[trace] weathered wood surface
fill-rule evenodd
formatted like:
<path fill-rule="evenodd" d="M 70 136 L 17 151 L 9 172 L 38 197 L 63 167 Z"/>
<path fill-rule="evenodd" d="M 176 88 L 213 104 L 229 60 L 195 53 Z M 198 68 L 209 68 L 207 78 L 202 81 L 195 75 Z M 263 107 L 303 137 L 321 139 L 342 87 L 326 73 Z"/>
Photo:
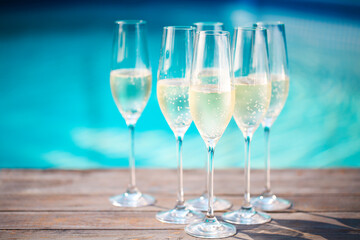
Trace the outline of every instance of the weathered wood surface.
<path fill-rule="evenodd" d="M 183 232 L 184 225 L 176 225 L 160 223 L 154 217 L 157 211 L 172 207 L 175 203 L 177 183 L 175 170 L 161 170 L 141 169 L 137 171 L 138 186 L 144 192 L 154 195 L 158 200 L 155 206 L 140 208 L 122 208 L 112 207 L 107 198 L 125 190 L 129 178 L 127 170 L 98 170 L 76 171 L 54 170 L 0 170 L 0 239 L 156 239 L 194 239 Z M 272 174 L 273 190 L 280 196 L 288 198 L 294 202 L 294 208 L 285 211 L 270 213 L 273 219 L 272 223 L 256 226 L 237 226 L 239 232 L 232 239 L 360 239 L 360 170 L 348 169 L 328 169 L 326 170 L 274 170 Z M 234 203 L 233 209 L 239 208 L 242 200 L 243 174 L 239 168 L 230 170 L 215 170 L 215 194 L 229 200 Z M 185 170 L 184 182 L 186 198 L 197 197 L 203 190 L 205 174 L 200 170 Z M 264 179 L 264 172 L 256 169 L 252 174 L 252 193 L 256 194 L 262 191 Z"/>

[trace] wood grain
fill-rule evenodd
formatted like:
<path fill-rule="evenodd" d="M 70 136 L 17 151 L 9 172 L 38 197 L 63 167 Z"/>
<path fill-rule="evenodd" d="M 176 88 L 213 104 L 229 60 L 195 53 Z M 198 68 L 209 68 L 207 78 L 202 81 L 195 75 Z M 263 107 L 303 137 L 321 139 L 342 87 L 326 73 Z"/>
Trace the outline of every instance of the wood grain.
<path fill-rule="evenodd" d="M 176 195 L 171 196 L 155 195 L 157 201 L 155 205 L 146 207 L 136 208 L 120 208 L 110 205 L 108 199 L 109 195 L 70 194 L 63 194 L 59 195 L 49 194 L 0 194 L 0 211 L 119 211 L 148 212 L 159 211 L 173 207 L 176 202 Z M 345 195 L 341 197 L 341 201 L 339 201 L 340 196 L 336 195 L 329 195 L 325 197 L 320 195 L 291 196 L 277 195 L 280 197 L 285 197 L 294 203 L 294 207 L 281 212 L 309 211 L 316 212 L 341 211 L 345 212 L 360 211 L 360 196 Z M 233 203 L 233 209 L 236 209 L 240 207 L 243 199 L 242 195 L 235 196 L 217 195 Z M 186 199 L 194 198 L 198 195 L 187 195 Z"/>
<path fill-rule="evenodd" d="M 128 183 L 129 173 L 127 169 L 113 170 L 96 170 L 74 171 L 48 170 L 13 170 L 3 169 L 0 175 L 0 193 L 36 193 L 59 194 L 101 194 L 112 195 L 121 192 L 126 188 Z M 350 169 L 297 170 L 292 169 L 288 170 L 272 170 L 272 181 L 273 191 L 279 194 L 287 195 L 320 194 L 355 194 L 360 195 L 360 175 L 358 170 Z M 166 195 L 173 194 L 177 188 L 177 175 L 176 170 L 152 169 L 137 169 L 137 182 L 140 189 L 144 192 L 161 195 Z M 242 169 L 230 169 L 228 170 L 220 169 L 215 171 L 215 194 L 220 195 L 238 195 L 242 193 L 244 187 L 243 182 L 244 178 Z M 204 190 L 205 178 L 203 171 L 197 170 L 184 170 L 184 189 L 187 194 L 195 195 Z M 262 192 L 264 184 L 264 172 L 260 170 L 253 170 L 251 177 L 251 186 L 253 194 Z"/>
<path fill-rule="evenodd" d="M 65 212 L 0 212 L 0 229 L 56 229 L 113 229 L 119 230 L 140 229 L 145 230 L 158 229 L 183 229 L 184 225 L 168 224 L 162 223 L 155 220 L 155 212 Z M 304 230 L 310 228 L 326 228 L 331 230 L 331 228 L 350 229 L 356 231 L 360 230 L 360 213 L 342 212 L 310 213 L 308 212 L 297 212 L 293 213 L 272 213 L 273 222 L 269 224 L 261 225 L 265 228 L 271 228 L 280 224 L 289 228 L 295 228 Z M 238 225 L 238 229 L 247 229 L 250 227 Z M 222 214 L 216 214 L 220 219 Z"/>
<path fill-rule="evenodd" d="M 127 240 L 142 239 L 180 239 L 185 240 L 196 239 L 186 234 L 183 230 L 101 230 L 0 230 L 0 239 L 7 239 L 21 240 L 38 239 L 79 239 L 96 240 L 100 239 L 109 240 L 118 240 L 123 239 Z M 290 240 L 301 239 L 319 239 L 323 240 L 328 239 L 338 239 L 355 240 L 359 239 L 359 233 L 340 229 L 332 229 L 332 231 L 321 229 L 314 229 L 310 232 L 302 232 L 295 229 L 280 228 L 278 229 L 262 229 L 262 227 L 254 228 L 240 231 L 233 237 L 227 238 L 225 239 L 262 240 L 269 240 L 267 239 L 277 240 L 292 239 Z"/>
<path fill-rule="evenodd" d="M 119 208 L 111 206 L 107 198 L 121 192 L 127 187 L 128 173 L 127 169 L 111 170 L 93 170 L 79 171 L 57 170 L 16 170 L 2 169 L 0 173 L 0 239 L 133 239 L 194 239 L 183 231 L 184 225 L 174 225 L 161 223 L 155 220 L 155 212 L 172 207 L 175 203 L 176 193 L 176 170 L 141 169 L 137 170 L 138 184 L 142 191 L 154 195 L 158 200 L 155 206 L 140 208 Z M 267 224 L 255 226 L 237 226 L 238 232 L 232 239 L 360 239 L 360 170 L 349 169 L 299 170 L 273 170 L 272 179 L 273 189 L 278 195 L 292 200 L 294 204 L 292 209 L 271 213 L 273 221 Z M 215 194 L 234 203 L 233 209 L 239 208 L 242 200 L 243 178 L 242 169 L 215 170 Z M 204 182 L 204 173 L 200 170 L 186 170 L 184 176 L 185 193 L 187 199 L 198 196 L 203 190 Z M 263 171 L 253 170 L 251 186 L 253 195 L 260 193 L 263 188 Z M 218 212 L 217 216 L 221 217 L 222 212 Z"/>

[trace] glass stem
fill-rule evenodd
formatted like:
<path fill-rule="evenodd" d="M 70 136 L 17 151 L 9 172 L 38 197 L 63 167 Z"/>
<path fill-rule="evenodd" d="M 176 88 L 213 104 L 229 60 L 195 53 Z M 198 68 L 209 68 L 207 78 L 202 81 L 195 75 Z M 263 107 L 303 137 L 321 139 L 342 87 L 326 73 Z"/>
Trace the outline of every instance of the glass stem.
<path fill-rule="evenodd" d="M 177 136 L 177 149 L 178 167 L 178 194 L 177 207 L 184 207 L 184 199 L 183 182 L 183 174 L 182 155 L 182 147 L 183 137 L 181 136 Z"/>
<path fill-rule="evenodd" d="M 129 129 L 131 141 L 130 139 L 130 143 L 131 142 L 129 159 L 130 173 L 130 184 L 128 188 L 128 191 L 133 193 L 137 191 L 136 186 L 135 171 L 135 167 L 134 148 L 134 135 L 135 125 L 129 125 L 128 127 Z"/>
<path fill-rule="evenodd" d="M 245 182 L 244 201 L 243 208 L 250 208 L 252 207 L 250 201 L 250 147 L 251 137 L 249 136 L 248 135 L 245 139 L 245 164 L 244 168 L 245 172 Z"/>
<path fill-rule="evenodd" d="M 266 174 L 266 181 L 265 190 L 265 194 L 269 194 L 271 192 L 270 177 L 270 141 L 269 137 L 270 131 L 270 127 L 267 127 L 267 125 L 264 129 L 265 138 L 266 150 L 266 158 L 265 162 Z"/>
<path fill-rule="evenodd" d="M 205 183 L 205 190 L 202 195 L 202 196 L 207 197 L 209 189 L 208 183 L 209 181 L 208 177 L 209 177 L 207 173 L 208 165 L 208 158 L 205 162 L 205 164 L 204 173 L 206 174 Z M 210 154 L 209 152 L 208 154 Z"/>
<path fill-rule="evenodd" d="M 214 152 L 214 147 L 209 146 L 208 149 L 208 155 L 207 174 L 207 178 L 208 184 L 207 182 L 208 190 L 208 207 L 207 218 L 214 218 L 213 199 L 214 196 L 213 191 L 213 184 L 214 168 L 213 164 Z"/>

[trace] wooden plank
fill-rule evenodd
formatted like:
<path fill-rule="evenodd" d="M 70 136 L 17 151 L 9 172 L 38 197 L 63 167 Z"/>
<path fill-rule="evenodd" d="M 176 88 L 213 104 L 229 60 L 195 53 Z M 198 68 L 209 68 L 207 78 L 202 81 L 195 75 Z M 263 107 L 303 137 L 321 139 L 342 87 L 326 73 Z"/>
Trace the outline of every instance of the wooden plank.
<path fill-rule="evenodd" d="M 76 171 L 52 170 L 9 170 L 5 169 L 0 172 L 0 192 L 4 194 L 12 194 L 16 193 L 27 194 L 37 194 L 41 193 L 52 194 L 102 194 L 108 196 L 119 193 L 125 189 L 128 183 L 128 170 L 124 169 L 116 170 L 98 170 Z M 323 169 L 319 170 L 272 170 L 272 184 L 274 192 L 285 196 L 299 195 L 328 194 L 343 194 L 360 195 L 360 170 L 354 169 Z M 177 187 L 176 170 L 142 169 L 137 169 L 137 179 L 139 188 L 143 191 L 155 195 L 171 195 L 176 191 Z M 218 195 L 240 195 L 243 191 L 243 174 L 241 169 L 230 169 L 224 170 L 215 170 L 215 193 Z M 204 173 L 200 170 L 186 170 L 184 173 L 184 184 L 186 194 L 195 195 L 200 193 L 204 188 Z M 259 193 L 263 190 L 264 180 L 264 172 L 260 170 L 253 170 L 251 184 L 252 192 Z M 163 182 L 166 178 L 166 184 Z"/>
<path fill-rule="evenodd" d="M 0 194 L 0 211 L 139 211 L 159 211 L 171 208 L 175 205 L 176 201 L 175 192 L 173 196 L 162 196 L 154 195 L 157 199 L 157 203 L 153 206 L 138 208 L 121 208 L 112 206 L 108 200 L 109 196 L 104 195 L 70 194 L 63 194 L 59 195 L 49 194 Z M 307 211 L 319 212 L 338 211 L 345 212 L 360 211 L 360 196 L 342 195 L 344 196 L 334 195 L 318 195 L 312 196 L 308 195 L 302 196 L 289 196 L 288 199 L 294 202 L 294 208 L 282 212 Z M 239 208 L 243 199 L 243 195 L 237 196 L 220 196 L 234 203 L 234 209 Z M 192 196 L 187 195 L 185 199 L 190 199 Z"/>
<path fill-rule="evenodd" d="M 137 171 L 138 182 L 141 189 L 154 195 L 158 200 L 156 206 L 136 209 L 130 208 L 116 208 L 109 204 L 108 197 L 123 190 L 127 186 L 128 170 L 99 170 L 77 171 L 51 170 L 0 170 L 0 230 L 0 239 L 39 239 L 43 238 L 62 239 L 194 239 L 183 232 L 184 226 L 160 223 L 154 219 L 156 211 L 169 208 L 175 204 L 176 190 L 176 170 L 147 170 L 141 169 Z M 268 224 L 256 226 L 237 226 L 238 232 L 234 239 L 360 239 L 360 170 L 352 169 L 328 169 L 324 170 L 274 170 L 272 175 L 273 179 L 274 192 L 295 202 L 294 209 L 277 213 L 270 213 L 274 220 Z M 233 202 L 234 210 L 238 208 L 242 200 L 243 182 L 242 169 L 216 170 L 215 189 L 216 194 Z M 187 198 L 198 196 L 204 185 L 204 173 L 200 170 L 186 170 L 185 175 L 185 192 Z M 262 191 L 264 171 L 256 170 L 252 172 L 252 192 L 258 193 Z"/>
<path fill-rule="evenodd" d="M 22 230 L 31 229 L 80 229 L 84 230 L 89 229 L 112 229 L 121 230 L 140 229 L 144 230 L 167 229 L 183 229 L 183 225 L 166 224 L 155 220 L 155 212 L 0 212 L 0 229 L 5 229 L 9 230 L 14 229 Z M 347 229 L 358 232 L 360 228 L 360 212 L 349 212 L 345 213 L 341 212 L 329 212 L 319 213 L 297 212 L 295 213 L 274 213 L 270 215 L 274 218 L 272 222 L 261 226 L 261 229 L 274 229 L 286 227 L 292 229 L 297 229 L 303 231 L 310 229 L 327 229 L 330 231 L 334 229 Z M 239 230 L 251 229 L 256 227 L 237 226 Z"/>
<path fill-rule="evenodd" d="M 80 239 L 94 240 L 133 239 L 182 239 L 184 240 L 195 239 L 181 230 L 0 230 L 0 238 L 3 239 L 25 240 L 36 239 Z M 253 228 L 250 228 L 240 231 L 233 237 L 227 238 L 228 239 L 238 239 L 251 240 L 255 239 L 260 240 L 270 239 L 275 240 L 294 239 L 340 239 L 355 240 L 359 239 L 359 232 L 346 229 L 335 229 L 330 232 L 326 229 L 310 229 L 307 231 L 300 231 L 296 229 L 281 228 L 273 229 L 265 229 L 261 226 Z"/>

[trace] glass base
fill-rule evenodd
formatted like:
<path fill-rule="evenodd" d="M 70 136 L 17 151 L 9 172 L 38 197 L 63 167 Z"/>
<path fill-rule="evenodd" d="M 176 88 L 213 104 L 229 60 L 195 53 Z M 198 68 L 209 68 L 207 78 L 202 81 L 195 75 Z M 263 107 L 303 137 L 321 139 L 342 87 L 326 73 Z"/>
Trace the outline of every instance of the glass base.
<path fill-rule="evenodd" d="M 239 210 L 231 212 L 223 213 L 222 217 L 224 221 L 236 224 L 247 225 L 263 224 L 271 221 L 271 217 L 268 215 L 264 213 L 258 212 L 252 207 L 248 208 L 242 208 Z"/>
<path fill-rule="evenodd" d="M 208 199 L 206 195 L 204 194 L 198 198 L 193 199 L 186 201 L 185 205 L 186 204 L 190 209 L 198 210 L 199 211 L 207 211 L 208 209 Z M 232 207 L 232 203 L 226 200 L 220 198 L 214 197 L 214 201 L 213 206 L 214 211 L 223 211 L 231 208 Z"/>
<path fill-rule="evenodd" d="M 264 194 L 261 194 L 263 195 L 251 199 L 251 202 L 253 206 L 264 211 L 275 211 L 284 210 L 290 208 L 292 205 L 292 203 L 286 199 L 278 198 L 273 194 L 268 195 Z"/>
<path fill-rule="evenodd" d="M 156 215 L 156 219 L 160 221 L 165 223 L 180 224 L 186 224 L 194 222 L 197 222 L 201 220 L 206 216 L 200 212 L 190 210 L 184 206 L 176 206 L 175 208 L 167 211 L 162 211 L 157 213 Z"/>
<path fill-rule="evenodd" d="M 124 207 L 140 207 L 152 205 L 156 202 L 155 198 L 149 195 L 143 194 L 139 191 L 135 191 L 131 192 L 132 191 L 128 191 L 124 193 L 123 194 L 114 196 L 109 199 L 111 203 L 115 206 Z"/>
<path fill-rule="evenodd" d="M 190 224 L 185 227 L 185 232 L 190 235 L 195 237 L 204 238 L 224 238 L 232 236 L 236 234 L 236 227 L 228 223 L 217 221 L 216 217 L 210 218 L 206 217 L 203 222 L 195 223 Z"/>

